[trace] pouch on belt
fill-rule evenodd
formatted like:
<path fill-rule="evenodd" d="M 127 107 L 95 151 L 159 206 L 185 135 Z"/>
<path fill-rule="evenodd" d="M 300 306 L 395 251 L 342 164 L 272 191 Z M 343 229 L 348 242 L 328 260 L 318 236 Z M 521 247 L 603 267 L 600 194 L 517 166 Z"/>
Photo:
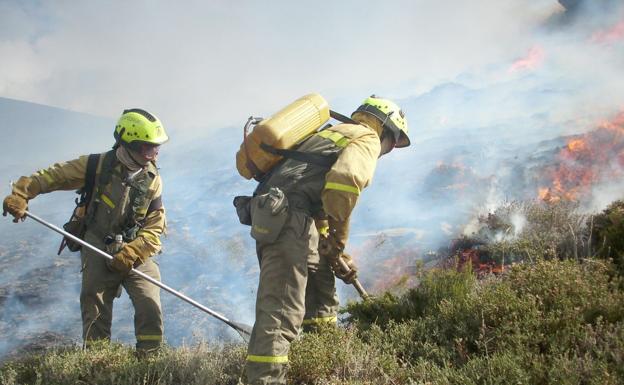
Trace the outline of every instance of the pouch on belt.
<path fill-rule="evenodd" d="M 236 209 L 237 215 L 241 224 L 250 226 L 252 224 L 251 219 L 251 211 L 250 204 L 252 197 L 250 196 L 236 196 L 233 201 L 233 203 Z"/>
<path fill-rule="evenodd" d="M 262 242 L 271 243 L 277 239 L 288 217 L 288 201 L 283 191 L 275 187 L 271 187 L 267 193 L 253 197 L 250 204 L 252 225 L 251 232 L 251 236 L 258 241 Z"/>

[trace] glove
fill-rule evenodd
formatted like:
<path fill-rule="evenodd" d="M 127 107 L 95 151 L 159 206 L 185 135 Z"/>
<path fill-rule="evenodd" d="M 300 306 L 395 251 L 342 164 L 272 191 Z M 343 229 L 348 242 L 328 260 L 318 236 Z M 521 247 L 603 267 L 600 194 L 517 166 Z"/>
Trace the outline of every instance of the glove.
<path fill-rule="evenodd" d="M 339 256 L 343 253 L 344 247 L 341 243 L 337 241 L 335 237 L 331 233 L 328 235 L 320 235 L 319 240 L 318 251 L 320 256 L 325 258 L 329 263 L 331 265 L 337 264 Z"/>
<path fill-rule="evenodd" d="M 28 201 L 34 198 L 41 193 L 41 186 L 34 178 L 22 176 L 13 184 L 12 193 L 5 198 L 3 202 L 3 216 L 6 216 L 9 212 L 14 218 L 13 222 L 17 223 L 20 219 L 25 220 L 25 212 L 28 207 Z"/>
<path fill-rule="evenodd" d="M 350 255 L 343 253 L 340 257 L 338 262 L 336 265 L 332 265 L 332 269 L 336 277 L 340 279 L 347 284 L 351 284 L 355 281 L 357 277 L 357 273 L 358 269 Z M 345 271 L 344 267 L 341 261 L 345 264 L 349 271 Z"/>
<path fill-rule="evenodd" d="M 319 243 L 319 254 L 327 260 L 335 276 L 348 284 L 352 284 L 357 277 L 357 267 L 350 256 L 344 253 L 342 244 L 331 234 L 328 236 L 320 236 Z M 343 263 L 348 269 L 349 270 L 344 269 Z"/>
<path fill-rule="evenodd" d="M 14 217 L 13 222 L 16 223 L 20 220 L 25 220 L 25 212 L 28 208 L 28 200 L 22 196 L 15 193 L 12 193 L 5 198 L 3 202 L 3 216 L 7 216 L 7 213 L 11 214 Z"/>
<path fill-rule="evenodd" d="M 138 259 L 137 255 L 133 253 L 131 249 L 127 247 L 124 247 L 117 253 L 113 255 L 113 259 L 108 261 L 110 262 L 107 265 L 111 271 L 119 273 L 126 276 L 133 267 Z"/>

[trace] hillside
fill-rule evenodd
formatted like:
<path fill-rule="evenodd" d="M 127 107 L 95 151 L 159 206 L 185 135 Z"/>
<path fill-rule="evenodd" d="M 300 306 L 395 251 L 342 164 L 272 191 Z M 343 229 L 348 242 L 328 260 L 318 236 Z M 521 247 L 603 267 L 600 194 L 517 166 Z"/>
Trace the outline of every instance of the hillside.
<path fill-rule="evenodd" d="M 300 336 L 291 348 L 289 383 L 298 384 L 619 384 L 624 380 L 624 282 L 621 256 L 624 251 L 620 238 L 624 231 L 624 202 L 616 202 L 603 212 L 588 216 L 580 214 L 572 204 L 540 204 L 515 202 L 481 220 L 481 228 L 471 236 L 481 238 L 478 250 L 484 258 L 500 263 L 500 257 L 507 258 L 502 273 L 477 274 L 470 264 L 442 263 L 439 268 L 418 270 L 418 284 L 412 289 L 396 288 L 365 302 L 351 302 L 343 310 L 344 319 L 340 328 L 328 327 Z M 0 383 L 5 384 L 109 384 L 236 384 L 243 376 L 245 347 L 242 343 L 210 344 L 199 343 L 176 348 L 171 347 L 146 360 L 137 360 L 129 348 L 119 344 L 101 345 L 86 352 L 71 344 L 60 344 L 46 351 L 14 358 L 0 367 Z M 520 215 L 526 219 L 520 228 L 514 217 Z M 452 261 L 461 256 L 461 252 L 448 254 Z"/>
<path fill-rule="evenodd" d="M 385 302 L 384 291 L 410 288 L 422 280 L 420 266 L 433 267 L 441 260 L 466 255 L 492 260 L 495 268 L 502 262 L 521 261 L 527 253 L 526 242 L 533 242 L 532 259 L 572 256 L 571 250 L 586 250 L 582 244 L 559 249 L 551 242 L 571 239 L 567 226 L 546 241 L 538 236 L 552 234 L 550 222 L 544 222 L 526 234 L 551 243 L 540 243 L 533 238 L 511 240 L 502 235 L 519 233 L 516 224 L 489 232 L 478 226 L 480 217 L 513 198 L 529 210 L 542 188 L 547 190 L 542 199 L 553 203 L 573 197 L 583 203 L 581 214 L 612 196 L 617 196 L 621 166 L 607 161 L 617 157 L 623 145 L 621 131 L 624 126 L 620 113 L 598 126 L 586 127 L 585 134 L 558 137 L 547 131 L 526 140 L 519 140 L 525 132 L 513 130 L 518 124 L 528 124 L 533 132 L 540 132 L 539 115 L 517 123 L 510 114 L 464 128 L 451 122 L 464 120 L 459 109 L 449 118 L 451 123 L 425 130 L 412 151 L 392 153 L 380 162 L 374 184 L 362 196 L 355 213 L 349 249 L 362 267 L 362 283 Z M 239 126 L 205 131 L 178 129 L 163 149 L 159 163 L 164 181 L 164 200 L 168 215 L 168 234 L 164 240 L 165 252 L 158 257 L 164 282 L 236 321 L 252 325 L 257 269 L 254 247 L 247 228 L 239 224 L 231 204 L 232 196 L 250 193 L 256 185 L 237 176 L 232 160 L 239 144 L 241 132 Z M 3 361 L 30 352 L 44 352 L 57 346 L 75 346 L 80 340 L 78 295 L 80 276 L 76 255 L 66 252 L 56 257 L 59 236 L 30 221 L 18 225 L 0 220 L 0 230 L 5 235 L 0 242 L 0 353 Z M 16 101 L 0 100 L 5 105 L 1 119 L 19 128 L 20 136 L 12 136 L 6 153 L 18 160 L 17 154 L 31 152 L 20 148 L 29 127 L 37 132 L 57 127 L 48 143 L 33 140 L 34 156 L 0 170 L 0 180 L 10 180 L 53 162 L 89 152 L 106 150 L 111 145 L 111 120 Z M 241 349 L 230 345 L 238 341 L 238 335 L 222 324 L 169 295 L 163 294 L 167 343 L 172 348 L 163 359 L 174 359 L 184 367 L 182 375 L 195 375 L 208 361 L 226 377 L 240 369 Z M 403 101 L 408 111 L 421 116 L 421 124 L 436 121 L 437 114 L 451 113 L 454 100 L 491 98 L 486 90 L 471 90 L 465 86 L 447 85 Z M 72 191 L 41 196 L 31 203 L 31 209 L 53 223 L 64 223 L 73 203 Z M 113 340 L 127 345 L 133 342 L 131 302 L 125 294 L 115 302 Z M 357 316 L 347 331 L 331 332 L 327 344 L 337 343 L 330 338 L 344 338 L 367 349 L 382 349 L 368 345 L 368 328 L 360 328 Z M 119 365 L 129 369 L 132 376 L 144 376 L 140 370 L 164 370 L 130 360 L 127 347 L 114 347 L 116 354 L 105 349 L 101 356 L 121 354 Z M 476 231 L 477 244 L 490 243 L 488 251 L 456 249 L 454 238 Z M 362 381 L 373 373 L 351 375 L 349 370 L 331 365 L 319 378 L 347 378 Z M 92 356 L 70 347 L 71 360 L 86 360 L 76 367 L 92 372 Z M 229 363 L 207 357 L 216 357 L 223 346 L 239 358 L 231 373 Z M 342 303 L 355 297 L 354 289 L 339 283 L 338 290 Z M 391 355 L 379 358 L 403 369 L 403 357 Z M 387 191 L 399 181 L 406 184 L 395 192 L 389 205 Z M 345 361 L 347 366 L 374 368 L 366 362 Z M 314 352 L 304 342 L 317 337 L 308 336 L 301 343 L 306 355 Z M 434 103 L 442 108 L 426 117 L 425 110 Z M 47 370 L 37 364 L 29 364 L 20 370 Z M 66 359 L 54 355 L 39 359 L 62 362 Z M 91 136 L 78 135 L 86 126 L 94 130 Z M 456 130 L 461 128 L 466 135 L 457 141 Z M 395 376 L 375 368 L 383 378 Z M 524 216 L 544 217 L 528 210 Z M 83 371 L 67 375 L 85 376 Z M 579 221 L 572 223 L 580 232 Z M 335 371 L 348 373 L 341 377 Z"/>
<path fill-rule="evenodd" d="M 622 365 L 624 358 L 624 295 L 621 278 L 613 279 L 613 270 L 610 264 L 543 261 L 536 264 L 514 267 L 505 278 L 477 281 L 468 273 L 437 271 L 423 275 L 423 284 L 399 297 L 385 296 L 368 305 L 351 305 L 350 310 L 354 312 L 350 326 L 303 335 L 292 347 L 289 379 L 294 384 L 399 384 L 422 383 L 445 384 L 620 384 L 624 379 Z M 0 382 L 6 385 L 43 383 L 50 384 L 199 384 L 236 384 L 244 370 L 245 346 L 232 344 L 217 346 L 201 344 L 165 350 L 159 356 L 142 361 L 136 359 L 129 348 L 119 345 L 101 346 L 89 351 L 68 347 L 59 347 L 47 353 L 4 364 L 0 371 Z M 382 311 L 388 316 L 369 326 L 375 315 Z"/>

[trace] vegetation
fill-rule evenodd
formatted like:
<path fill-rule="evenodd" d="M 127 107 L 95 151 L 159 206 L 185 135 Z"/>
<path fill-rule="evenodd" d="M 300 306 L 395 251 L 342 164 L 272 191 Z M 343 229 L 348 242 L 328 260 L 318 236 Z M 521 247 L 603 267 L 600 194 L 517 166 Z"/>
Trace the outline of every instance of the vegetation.
<path fill-rule="evenodd" d="M 434 269 L 418 273 L 419 286 L 400 293 L 385 293 L 370 301 L 349 304 L 344 308 L 345 320 L 340 327 L 325 327 L 314 333 L 304 334 L 291 346 L 289 382 L 299 384 L 624 384 L 624 280 L 621 267 L 624 224 L 623 204 L 618 203 L 594 217 L 575 215 L 573 207 L 528 205 L 512 205 L 497 212 L 476 234 L 484 240 L 481 247 L 495 258 L 504 252 L 506 260 L 517 262 L 502 274 L 478 278 L 469 269 Z M 87 351 L 72 347 L 7 362 L 0 369 L 0 384 L 237 384 L 242 378 L 246 348 L 240 345 L 218 346 L 203 345 L 164 350 L 155 356 L 139 361 L 126 346 L 103 344 Z M 524 226 L 518 226 L 516 214 L 525 216 Z"/>
<path fill-rule="evenodd" d="M 624 274 L 624 201 L 615 201 L 601 213 L 591 219 L 591 226 L 593 229 L 591 237 L 596 248 L 598 257 L 606 259 L 612 259 L 619 270 L 620 274 Z"/>

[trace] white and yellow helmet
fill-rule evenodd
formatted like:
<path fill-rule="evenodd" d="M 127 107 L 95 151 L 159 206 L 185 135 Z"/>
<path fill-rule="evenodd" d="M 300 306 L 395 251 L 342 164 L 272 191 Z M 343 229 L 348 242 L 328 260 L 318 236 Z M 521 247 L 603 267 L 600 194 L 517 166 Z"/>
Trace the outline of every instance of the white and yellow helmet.
<path fill-rule="evenodd" d="M 371 95 L 371 96 L 364 100 L 363 102 L 352 115 L 358 112 L 362 112 L 370 114 L 380 120 L 384 128 L 389 130 L 393 134 L 395 141 L 395 147 L 400 148 L 410 146 L 410 141 L 408 135 L 408 127 L 404 112 L 400 108 L 397 104 L 390 100 Z"/>

